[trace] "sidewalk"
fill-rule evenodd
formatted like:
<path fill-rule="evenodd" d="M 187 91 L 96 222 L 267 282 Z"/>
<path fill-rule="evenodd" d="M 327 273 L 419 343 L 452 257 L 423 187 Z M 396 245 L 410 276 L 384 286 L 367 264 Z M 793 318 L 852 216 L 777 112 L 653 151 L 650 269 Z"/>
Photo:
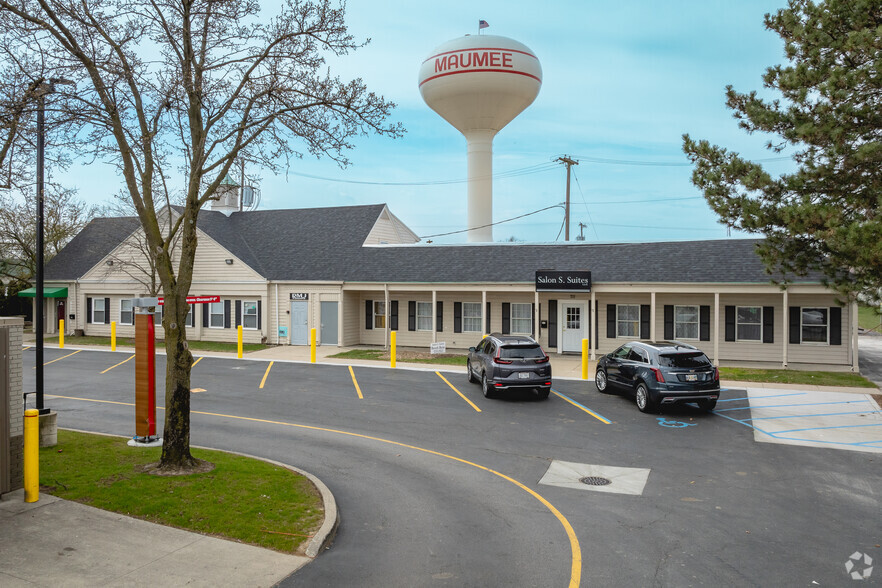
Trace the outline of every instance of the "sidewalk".
<path fill-rule="evenodd" d="M 4 496 L 0 504 L 0 584 L 6 588 L 44 586 L 202 586 L 211 587 L 228 585 L 273 586 L 309 562 L 309 558 L 286 554 L 151 523 L 41 493 L 38 503 L 25 503 L 23 489 Z"/>

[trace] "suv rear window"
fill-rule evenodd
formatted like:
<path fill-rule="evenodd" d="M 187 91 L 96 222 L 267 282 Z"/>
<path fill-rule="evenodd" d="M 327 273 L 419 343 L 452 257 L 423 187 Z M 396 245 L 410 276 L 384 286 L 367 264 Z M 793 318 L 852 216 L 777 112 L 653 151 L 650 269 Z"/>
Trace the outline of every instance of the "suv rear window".
<path fill-rule="evenodd" d="M 705 354 L 700 352 L 694 353 L 659 354 L 659 365 L 663 367 L 684 368 L 701 368 L 708 367 L 712 364 Z"/>
<path fill-rule="evenodd" d="M 504 359 L 535 359 L 544 358 L 545 356 L 539 345 L 521 345 L 513 346 L 509 345 L 500 347 L 500 357 Z"/>

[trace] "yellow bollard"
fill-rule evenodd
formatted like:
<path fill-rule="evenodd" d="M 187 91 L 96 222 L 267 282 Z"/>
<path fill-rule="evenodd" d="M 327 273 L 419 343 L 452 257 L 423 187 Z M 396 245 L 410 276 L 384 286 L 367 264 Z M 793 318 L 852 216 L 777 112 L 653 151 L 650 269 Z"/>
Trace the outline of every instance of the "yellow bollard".
<path fill-rule="evenodd" d="M 391 331 L 390 348 L 391 346 L 390 358 L 390 362 L 391 368 L 396 368 L 396 347 L 397 331 Z"/>
<path fill-rule="evenodd" d="M 62 349 L 64 348 L 64 321 L 63 319 L 59 319 L 59 348 Z"/>
<path fill-rule="evenodd" d="M 111 351 L 115 351 L 116 349 L 116 321 L 112 321 L 111 324 Z"/>
<path fill-rule="evenodd" d="M 238 345 L 237 350 L 237 357 L 241 359 L 243 356 L 243 326 L 238 324 L 237 329 L 237 341 Z"/>
<path fill-rule="evenodd" d="M 38 501 L 39 497 L 39 411 L 35 409 L 26 409 L 24 423 L 24 479 L 25 501 L 30 503 Z"/>
<path fill-rule="evenodd" d="M 316 363 L 316 329 L 312 328 L 310 332 L 310 359 L 311 363 Z"/>
<path fill-rule="evenodd" d="M 587 381 L 588 377 L 588 372 L 589 350 L 588 339 L 582 339 L 582 379 Z"/>

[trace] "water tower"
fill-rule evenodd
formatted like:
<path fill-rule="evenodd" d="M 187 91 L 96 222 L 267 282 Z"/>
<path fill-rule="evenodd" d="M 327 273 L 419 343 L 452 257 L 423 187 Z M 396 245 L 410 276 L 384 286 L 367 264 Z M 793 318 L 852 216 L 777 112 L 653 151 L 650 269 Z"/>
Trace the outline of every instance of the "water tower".
<path fill-rule="evenodd" d="M 464 135 L 468 144 L 468 228 L 468 242 L 492 242 L 492 140 L 497 133 L 534 101 L 540 89 L 542 78 L 541 66 L 535 54 L 523 44 L 507 37 L 487 35 L 469 35 L 439 45 L 422 64 L 419 74 L 419 86 L 423 98 L 429 106 Z"/>

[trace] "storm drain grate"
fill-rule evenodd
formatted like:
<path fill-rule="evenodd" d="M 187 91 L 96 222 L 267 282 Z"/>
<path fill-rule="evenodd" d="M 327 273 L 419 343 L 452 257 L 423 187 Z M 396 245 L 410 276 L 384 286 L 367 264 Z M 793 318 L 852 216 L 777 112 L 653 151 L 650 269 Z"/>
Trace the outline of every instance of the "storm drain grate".
<path fill-rule="evenodd" d="M 580 478 L 580 482 L 587 485 L 594 486 L 603 486 L 611 484 L 611 480 L 602 477 L 596 476 L 588 476 Z"/>

